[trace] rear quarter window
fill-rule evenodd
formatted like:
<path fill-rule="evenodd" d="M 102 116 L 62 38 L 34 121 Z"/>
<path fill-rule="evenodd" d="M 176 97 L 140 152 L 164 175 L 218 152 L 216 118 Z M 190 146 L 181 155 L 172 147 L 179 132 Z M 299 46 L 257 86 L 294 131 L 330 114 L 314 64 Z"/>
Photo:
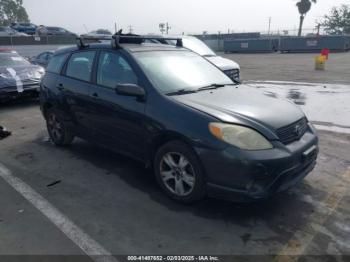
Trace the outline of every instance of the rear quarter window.
<path fill-rule="evenodd" d="M 67 54 L 63 54 L 61 55 L 53 56 L 48 65 L 46 69 L 47 72 L 55 73 L 59 74 L 61 71 L 66 59 L 68 55 Z"/>

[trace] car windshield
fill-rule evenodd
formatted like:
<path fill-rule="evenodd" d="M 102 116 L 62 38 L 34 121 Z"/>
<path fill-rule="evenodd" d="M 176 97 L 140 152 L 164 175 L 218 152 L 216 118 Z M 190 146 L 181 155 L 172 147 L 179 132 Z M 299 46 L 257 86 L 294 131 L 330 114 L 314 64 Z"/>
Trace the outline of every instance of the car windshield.
<path fill-rule="evenodd" d="M 195 91 L 200 88 L 215 85 L 233 85 L 233 81 L 222 72 L 208 61 L 197 54 L 186 51 L 157 51 L 155 52 L 139 52 L 134 54 L 147 75 L 157 89 L 166 94 L 179 91 L 180 90 L 190 90 Z"/>
<path fill-rule="evenodd" d="M 112 33 L 110 31 L 106 30 L 99 30 L 92 32 L 98 34 L 112 35 Z"/>
<path fill-rule="evenodd" d="M 0 53 L 0 66 L 4 66 L 8 67 L 26 65 L 30 65 L 30 63 L 25 59 L 17 54 L 13 53 Z"/>
<path fill-rule="evenodd" d="M 200 40 L 194 37 L 186 38 L 187 37 L 183 38 L 183 46 L 201 55 L 202 56 L 208 56 L 206 57 L 212 56 L 216 56 L 216 54 L 204 43 Z"/>
<path fill-rule="evenodd" d="M 215 56 L 217 55 L 205 44 L 205 43 L 198 39 L 199 38 L 193 37 L 188 36 L 186 37 L 180 37 L 178 38 L 182 38 L 183 44 L 184 47 L 202 56 L 208 57 Z M 172 45 L 176 45 L 176 41 L 174 40 L 166 40 L 166 42 Z"/>

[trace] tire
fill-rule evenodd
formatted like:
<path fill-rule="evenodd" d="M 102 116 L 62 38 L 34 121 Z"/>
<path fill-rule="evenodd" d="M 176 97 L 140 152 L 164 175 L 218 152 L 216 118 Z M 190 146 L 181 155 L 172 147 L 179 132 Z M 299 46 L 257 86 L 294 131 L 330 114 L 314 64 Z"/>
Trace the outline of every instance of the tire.
<path fill-rule="evenodd" d="M 74 139 L 74 135 L 73 134 L 67 127 L 64 120 L 63 116 L 59 112 L 59 111 L 53 108 L 47 110 L 46 114 L 46 118 L 47 128 L 51 141 L 57 146 L 63 147 L 71 145 Z"/>
<path fill-rule="evenodd" d="M 206 193 L 206 182 L 204 173 L 201 165 L 197 157 L 191 148 L 181 141 L 171 141 L 162 146 L 155 155 L 154 162 L 154 170 L 157 182 L 165 193 L 171 198 L 179 202 L 188 204 L 197 202 L 205 197 Z"/>

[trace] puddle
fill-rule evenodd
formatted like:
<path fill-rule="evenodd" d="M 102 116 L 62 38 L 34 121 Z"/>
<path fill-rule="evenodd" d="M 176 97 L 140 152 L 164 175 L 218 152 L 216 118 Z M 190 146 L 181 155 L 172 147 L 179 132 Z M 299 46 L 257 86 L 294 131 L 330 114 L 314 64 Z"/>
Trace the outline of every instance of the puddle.
<path fill-rule="evenodd" d="M 248 81 L 246 82 L 249 87 L 261 89 L 267 96 L 284 98 L 292 101 L 304 111 L 310 121 L 315 122 L 317 128 L 324 130 L 342 133 L 350 133 L 350 85 L 327 84 L 315 83 L 289 82 L 275 81 Z"/>

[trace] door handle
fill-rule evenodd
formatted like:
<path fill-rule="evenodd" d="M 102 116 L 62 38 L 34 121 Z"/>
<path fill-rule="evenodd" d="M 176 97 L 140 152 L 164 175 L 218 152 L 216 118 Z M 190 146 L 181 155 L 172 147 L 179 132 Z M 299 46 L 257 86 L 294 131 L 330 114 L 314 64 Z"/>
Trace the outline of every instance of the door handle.
<path fill-rule="evenodd" d="M 63 84 L 59 83 L 61 84 L 58 84 L 57 88 L 61 91 L 63 91 L 65 89 Z"/>

